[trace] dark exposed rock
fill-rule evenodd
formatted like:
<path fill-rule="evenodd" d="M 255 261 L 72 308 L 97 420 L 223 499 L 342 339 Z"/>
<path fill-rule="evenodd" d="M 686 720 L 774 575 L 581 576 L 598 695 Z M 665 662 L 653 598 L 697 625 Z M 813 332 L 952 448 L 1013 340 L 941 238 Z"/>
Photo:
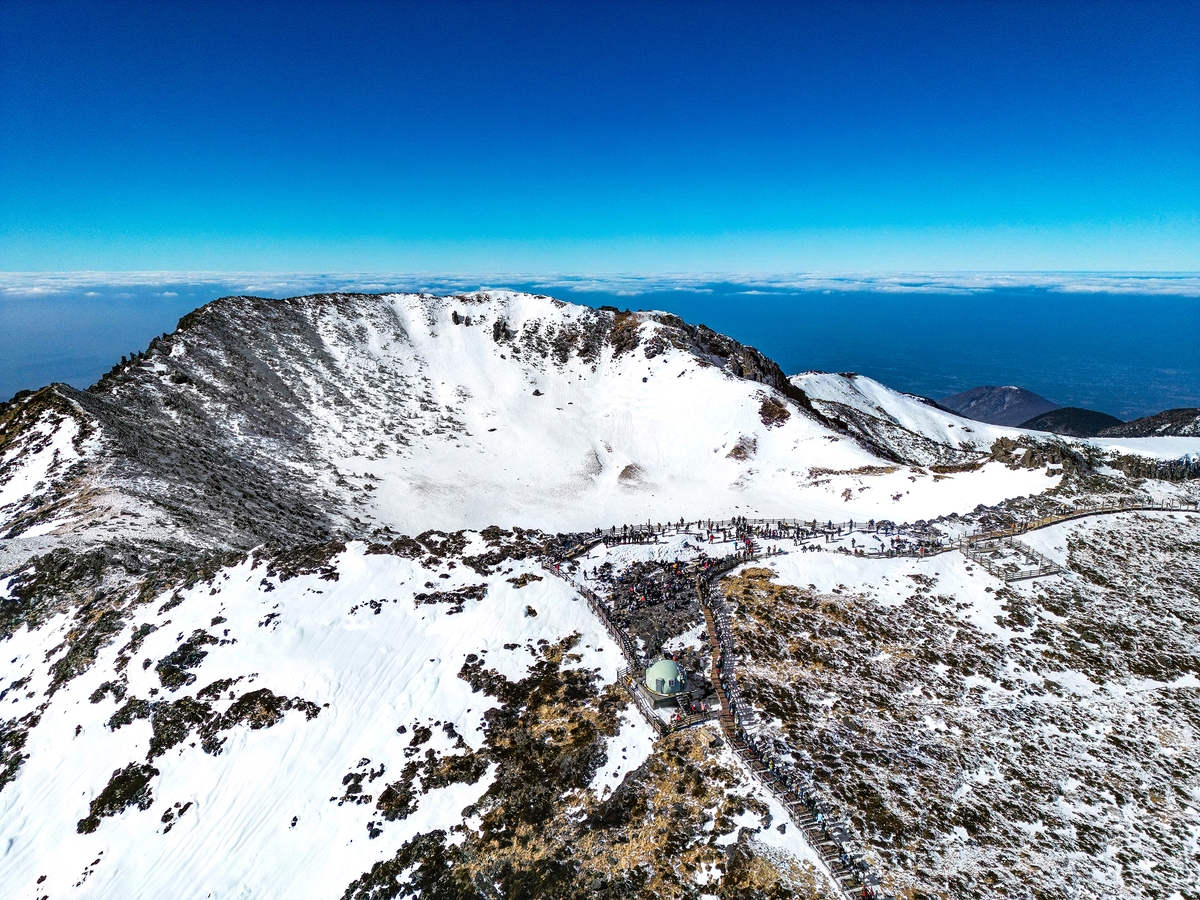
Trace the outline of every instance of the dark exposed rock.
<path fill-rule="evenodd" d="M 77 831 L 82 834 L 95 832 L 100 823 L 101 818 L 116 815 L 131 806 L 136 806 L 142 810 L 148 809 L 154 800 L 149 785 L 152 778 L 160 774 L 158 769 L 150 765 L 140 765 L 132 763 L 124 769 L 114 771 L 110 781 L 97 797 L 90 804 L 89 815 L 78 822 Z"/>
<path fill-rule="evenodd" d="M 487 584 L 477 584 L 449 591 L 438 591 L 417 593 L 414 597 L 415 605 L 450 604 L 449 614 L 462 613 L 466 600 L 473 600 L 477 602 L 483 599 L 487 592 Z"/>
<path fill-rule="evenodd" d="M 1064 472 L 1075 473 L 1086 471 L 1090 468 L 1090 463 L 1078 450 L 1061 443 L 1041 442 L 1023 438 L 1019 439 L 1000 437 L 990 447 L 990 455 L 993 460 L 1004 463 L 1011 468 L 1040 468 L 1047 465 L 1062 466 Z"/>
<path fill-rule="evenodd" d="M 207 655 L 207 651 L 200 649 L 205 645 L 218 643 L 218 639 L 198 629 L 189 638 L 156 664 L 155 669 L 163 686 L 173 691 L 190 684 L 196 680 L 195 676 L 186 670 L 197 667 Z"/>
<path fill-rule="evenodd" d="M 24 761 L 25 757 L 22 752 L 26 742 L 30 722 L 21 722 L 14 720 L 0 721 L 0 792 L 15 777 L 18 770 Z"/>
<path fill-rule="evenodd" d="M 137 720 L 151 720 L 152 736 L 147 759 L 152 760 L 183 741 L 194 732 L 200 737 L 202 750 L 212 755 L 219 755 L 226 739 L 222 733 L 243 724 L 254 730 L 272 727 L 290 710 L 302 711 L 309 721 L 320 713 L 320 707 L 306 699 L 282 697 L 265 688 L 245 693 L 220 714 L 215 705 L 221 694 L 236 682 L 232 679 L 224 679 L 210 685 L 198 692 L 195 698 L 185 696 L 175 701 L 149 701 L 133 697 L 108 719 L 108 728 L 117 730 Z"/>

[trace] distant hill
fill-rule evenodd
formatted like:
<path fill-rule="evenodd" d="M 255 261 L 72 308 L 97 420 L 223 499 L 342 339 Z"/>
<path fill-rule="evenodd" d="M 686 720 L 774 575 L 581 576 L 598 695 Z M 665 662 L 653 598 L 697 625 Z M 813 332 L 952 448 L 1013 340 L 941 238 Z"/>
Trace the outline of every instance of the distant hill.
<path fill-rule="evenodd" d="M 1164 411 L 1156 414 L 1109 427 L 1100 432 L 1100 436 L 1129 437 L 1170 436 L 1200 436 L 1200 408 L 1179 408 Z"/>
<path fill-rule="evenodd" d="M 1108 414 L 1093 410 L 1074 407 L 1062 407 L 1036 416 L 1021 424 L 1021 428 L 1076 437 L 1090 437 L 1098 435 L 1106 429 L 1124 425 L 1121 420 Z"/>
<path fill-rule="evenodd" d="M 1034 393 L 1015 386 L 982 386 L 938 400 L 941 406 L 967 418 L 995 425 L 1018 426 L 1039 415 L 1059 408 L 1056 404 Z"/>

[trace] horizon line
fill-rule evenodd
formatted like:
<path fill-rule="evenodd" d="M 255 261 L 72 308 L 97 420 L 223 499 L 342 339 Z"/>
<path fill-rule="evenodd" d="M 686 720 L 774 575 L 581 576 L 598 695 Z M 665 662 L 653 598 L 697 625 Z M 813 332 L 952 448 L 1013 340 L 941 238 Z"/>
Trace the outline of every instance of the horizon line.
<path fill-rule="evenodd" d="M 1054 293 L 1159 294 L 1200 297 L 1200 271 L 1180 270 L 941 270 L 762 272 L 745 271 L 613 272 L 608 273 L 560 272 L 331 271 L 247 270 L 84 270 L 0 271 L 0 296 L 65 293 L 90 287 L 143 287 L 192 284 L 236 291 L 281 291 L 387 293 L 520 289 L 559 290 L 577 293 L 639 294 L 680 291 L 711 291 L 716 284 L 761 290 L 767 293 L 859 292 L 976 294 L 1002 289 L 1039 289 Z"/>

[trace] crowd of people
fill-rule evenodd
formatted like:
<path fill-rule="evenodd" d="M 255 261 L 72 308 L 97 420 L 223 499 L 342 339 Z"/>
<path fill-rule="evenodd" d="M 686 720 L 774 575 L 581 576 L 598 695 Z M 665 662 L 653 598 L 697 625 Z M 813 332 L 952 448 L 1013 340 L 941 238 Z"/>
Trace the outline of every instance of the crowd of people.
<path fill-rule="evenodd" d="M 862 897 L 877 897 L 878 879 L 858 851 L 848 828 L 831 816 L 830 810 L 815 788 L 810 773 L 801 770 L 791 761 L 794 757 L 789 748 L 778 739 L 758 736 L 747 732 L 744 724 L 753 719 L 753 713 L 746 706 L 738 689 L 733 667 L 735 657 L 728 616 L 719 598 L 713 603 L 706 597 L 713 614 L 717 635 L 717 646 L 713 647 L 720 686 L 736 725 L 735 736 L 749 754 L 765 768 L 765 780 L 775 793 L 799 797 L 814 819 L 814 827 L 837 848 L 837 861 L 848 875 L 852 876 L 860 886 Z"/>
<path fill-rule="evenodd" d="M 606 530 L 598 529 L 588 537 L 609 547 L 631 544 L 660 543 L 669 532 L 693 534 L 696 548 L 731 543 L 739 545 L 733 557 L 739 561 L 746 561 L 761 555 L 774 555 L 785 552 L 782 543 L 767 544 L 760 551 L 757 541 L 789 542 L 801 552 L 821 552 L 826 549 L 822 544 L 837 543 L 832 551 L 854 556 L 888 557 L 905 556 L 921 557 L 946 548 L 942 538 L 932 531 L 916 526 L 901 527 L 890 521 L 869 519 L 865 522 L 851 520 L 844 522 L 805 520 L 752 522 L 744 517 L 727 520 L 703 520 L 615 525 Z M 563 544 L 580 543 L 585 536 L 571 536 L 577 541 L 565 540 Z M 845 537 L 850 537 L 850 547 L 844 547 Z M 864 535 L 861 543 L 855 534 Z"/>
<path fill-rule="evenodd" d="M 837 850 L 837 860 L 845 871 L 859 880 L 863 897 L 877 897 L 878 879 L 871 873 L 869 864 L 861 856 L 850 830 L 833 815 L 828 805 L 816 789 L 810 776 L 785 758 L 793 755 L 784 747 L 779 747 L 777 741 L 748 734 L 738 727 L 737 736 L 750 752 L 767 769 L 767 781 L 774 782 L 778 793 L 789 792 L 800 799 L 813 820 L 813 827 L 819 830 L 824 839 L 832 843 Z"/>
<path fill-rule="evenodd" d="M 710 711 L 710 703 L 706 700 L 692 701 L 682 703 L 679 711 L 673 712 L 669 719 L 668 730 L 673 730 L 683 725 L 699 715 L 707 716 Z"/>

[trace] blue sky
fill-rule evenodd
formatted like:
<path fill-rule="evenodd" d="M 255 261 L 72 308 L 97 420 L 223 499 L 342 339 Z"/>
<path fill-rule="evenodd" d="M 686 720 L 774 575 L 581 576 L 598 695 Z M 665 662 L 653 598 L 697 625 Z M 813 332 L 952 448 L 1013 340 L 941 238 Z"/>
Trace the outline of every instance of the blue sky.
<path fill-rule="evenodd" d="M 88 4 L 2 1 L 0 11 L 0 270 L 84 270 L 608 272 L 759 272 L 963 270 L 1200 270 L 1200 5 L 1193 3 L 586 3 Z"/>

